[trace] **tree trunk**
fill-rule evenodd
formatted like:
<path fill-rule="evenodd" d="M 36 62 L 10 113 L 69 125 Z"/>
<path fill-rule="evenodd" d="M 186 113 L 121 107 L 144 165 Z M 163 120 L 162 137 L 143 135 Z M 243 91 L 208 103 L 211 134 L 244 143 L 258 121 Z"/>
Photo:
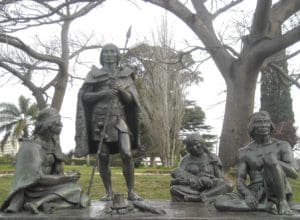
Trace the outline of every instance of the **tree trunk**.
<path fill-rule="evenodd" d="M 62 57 L 62 61 L 63 59 L 64 63 L 59 69 L 60 73 L 58 74 L 58 78 L 55 85 L 55 89 L 52 102 L 51 107 L 55 108 L 58 112 L 61 109 L 63 101 L 67 87 L 68 80 L 69 58 L 69 54 L 68 37 L 71 21 L 69 20 L 70 21 L 65 21 L 62 26 L 61 37 Z"/>
<path fill-rule="evenodd" d="M 248 127 L 248 119 L 249 115 L 253 112 L 256 83 L 258 72 L 247 72 L 243 67 L 237 67 L 232 74 L 232 75 L 236 76 L 227 81 L 227 93 L 225 111 L 223 126 L 222 131 L 219 148 L 219 155 L 224 167 L 224 171 L 228 171 L 230 167 L 234 166 L 236 161 L 237 161 L 238 149 L 242 147 L 249 142 Z"/>

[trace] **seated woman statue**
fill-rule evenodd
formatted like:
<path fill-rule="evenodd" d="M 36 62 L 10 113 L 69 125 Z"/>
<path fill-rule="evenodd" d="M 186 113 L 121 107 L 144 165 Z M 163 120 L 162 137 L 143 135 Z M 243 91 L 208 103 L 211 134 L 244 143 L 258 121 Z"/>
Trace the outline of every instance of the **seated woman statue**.
<path fill-rule="evenodd" d="M 8 212 L 20 212 L 26 210 L 36 214 L 42 211 L 49 213 L 56 209 L 78 207 L 86 207 L 90 201 L 87 196 L 81 189 L 77 182 L 81 175 L 77 172 L 73 172 L 63 175 L 63 166 L 64 160 L 59 141 L 59 135 L 61 131 L 62 125 L 60 116 L 56 110 L 52 108 L 46 108 L 39 112 L 36 123 L 33 138 L 24 140 L 17 155 L 15 172 L 12 190 L 4 202 L 1 207 L 1 211 Z"/>
<path fill-rule="evenodd" d="M 248 129 L 253 141 L 239 150 L 237 177 L 237 192 L 226 194 L 216 199 L 215 206 L 218 210 L 225 211 L 265 211 L 280 215 L 290 215 L 294 213 L 289 206 L 292 198 L 292 189 L 288 181 L 288 177 L 296 179 L 298 176 L 298 166 L 294 158 L 291 146 L 288 142 L 279 140 L 271 137 L 271 133 L 274 127 L 267 111 L 261 111 L 251 115 Z M 246 182 L 248 176 L 251 183 Z"/>
<path fill-rule="evenodd" d="M 214 154 L 209 151 L 203 138 L 199 134 L 195 133 L 188 136 L 186 140 L 186 145 L 188 154 L 183 157 L 179 165 L 179 167 L 172 171 L 171 175 L 172 177 L 170 190 L 173 201 L 187 201 L 200 202 L 211 201 L 217 196 L 222 194 L 227 193 L 232 191 L 232 187 L 230 183 L 226 180 L 223 177 L 222 167 L 220 159 Z"/>

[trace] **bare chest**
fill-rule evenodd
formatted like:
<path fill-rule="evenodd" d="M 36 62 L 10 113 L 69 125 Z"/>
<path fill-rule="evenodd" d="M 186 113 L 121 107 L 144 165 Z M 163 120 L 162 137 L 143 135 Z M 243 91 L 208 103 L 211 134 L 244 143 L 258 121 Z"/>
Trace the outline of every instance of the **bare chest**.
<path fill-rule="evenodd" d="M 268 157 L 273 156 L 279 160 L 281 160 L 281 153 L 280 148 L 279 148 L 274 144 L 269 144 L 271 145 L 262 146 L 258 146 L 253 149 L 252 150 L 247 152 L 246 158 L 246 162 L 250 170 L 259 170 L 263 168 L 264 162 Z"/>

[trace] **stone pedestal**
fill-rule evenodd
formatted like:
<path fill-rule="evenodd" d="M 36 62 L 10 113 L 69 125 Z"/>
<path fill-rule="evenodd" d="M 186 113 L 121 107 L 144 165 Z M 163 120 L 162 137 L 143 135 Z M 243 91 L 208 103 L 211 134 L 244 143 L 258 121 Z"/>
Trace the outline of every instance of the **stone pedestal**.
<path fill-rule="evenodd" d="M 79 209 L 59 210 L 53 214 L 45 215 L 47 214 L 31 215 L 28 213 L 10 214 L 0 213 L 0 220 L 13 219 L 31 220 L 48 219 L 58 220 L 63 219 L 82 220 L 91 219 L 128 219 L 139 220 L 141 219 L 146 220 L 150 219 L 157 220 L 161 219 L 163 220 L 167 219 L 178 220 L 188 219 L 199 220 L 209 219 L 218 220 L 267 220 L 279 220 L 300 219 L 300 211 L 295 210 L 295 215 L 291 216 L 277 216 L 263 212 L 219 212 L 211 205 L 206 205 L 199 203 L 194 203 L 178 202 L 176 203 L 168 201 L 159 201 L 147 200 L 145 201 L 154 207 L 163 209 L 166 211 L 166 215 L 154 215 L 150 213 L 137 212 L 124 215 L 109 215 L 105 214 L 105 208 L 108 202 L 96 201 L 92 201 L 91 206 L 85 209 Z M 293 205 L 296 209 L 300 208 L 300 204 Z"/>

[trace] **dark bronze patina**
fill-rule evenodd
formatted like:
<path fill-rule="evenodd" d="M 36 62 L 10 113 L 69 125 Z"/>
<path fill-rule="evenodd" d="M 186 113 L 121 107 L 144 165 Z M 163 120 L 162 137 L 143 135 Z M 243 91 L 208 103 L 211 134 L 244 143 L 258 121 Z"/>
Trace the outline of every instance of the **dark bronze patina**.
<path fill-rule="evenodd" d="M 223 177 L 222 167 L 220 159 L 214 154 L 208 151 L 204 140 L 199 134 L 195 133 L 188 136 L 186 142 L 188 154 L 182 158 L 178 168 L 172 171 L 171 176 L 172 176 L 170 192 L 171 192 L 173 202 L 174 201 L 183 201 L 204 202 L 208 200 L 213 200 L 217 196 L 232 191 L 232 187 L 230 183 L 226 180 Z"/>
<path fill-rule="evenodd" d="M 17 155 L 16 162 L 16 166 L 12 190 L 2 205 L 0 210 L 7 212 L 20 212 L 25 209 L 37 215 L 41 211 L 50 213 L 57 209 L 66 208 L 75 208 L 86 207 L 89 202 L 87 195 L 83 193 L 81 188 L 77 183 L 80 177 L 80 173 L 74 171 L 63 175 L 63 167 L 64 157 L 61 151 L 59 140 L 59 136 L 62 126 L 60 116 L 56 110 L 51 108 L 47 108 L 40 111 L 37 119 L 33 139 L 24 140 Z"/>
<path fill-rule="evenodd" d="M 215 206 L 217 209 L 225 211 L 265 211 L 281 215 L 291 215 L 293 212 L 290 207 L 290 203 L 292 198 L 292 190 L 287 177 L 294 178 L 294 179 L 298 177 L 298 166 L 293 155 L 292 149 L 288 142 L 272 138 L 270 135 L 273 129 L 273 124 L 268 113 L 264 111 L 260 111 L 253 114 L 250 119 L 249 124 L 249 133 L 253 140 L 254 141 L 239 150 L 239 158 L 237 176 L 237 193 L 231 193 L 227 195 L 224 195 L 217 199 Z M 250 184 L 246 185 L 246 179 L 248 175 L 250 179 Z"/>
<path fill-rule="evenodd" d="M 94 66 L 88 74 L 83 85 L 78 94 L 78 100 L 76 120 L 76 134 L 75 138 L 76 142 L 75 156 L 80 157 L 97 153 L 99 164 L 100 173 L 106 192 L 106 196 L 101 199 L 106 200 L 112 200 L 113 194 L 111 180 L 111 173 L 109 165 L 110 155 L 119 152 L 121 156 L 123 164 L 123 172 L 128 190 L 128 200 L 137 200 L 141 199 L 134 191 L 134 164 L 132 156 L 132 149 L 138 148 L 139 144 L 138 115 L 140 108 L 137 91 L 134 81 L 134 71 L 128 67 L 119 67 L 120 55 L 119 49 L 114 44 L 108 44 L 103 47 L 100 56 L 100 63 L 104 66 L 100 69 Z"/>

